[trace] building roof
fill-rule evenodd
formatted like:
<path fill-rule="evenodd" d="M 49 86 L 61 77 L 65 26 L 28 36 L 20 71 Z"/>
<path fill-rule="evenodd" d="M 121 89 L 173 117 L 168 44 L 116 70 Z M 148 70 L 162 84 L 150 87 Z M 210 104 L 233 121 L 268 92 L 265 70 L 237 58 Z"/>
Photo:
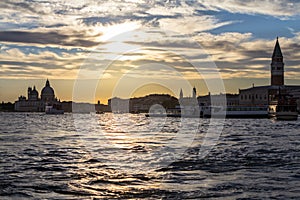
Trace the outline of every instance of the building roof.
<path fill-rule="evenodd" d="M 45 86 L 42 90 L 41 93 L 42 96 L 53 96 L 54 98 L 54 90 L 50 85 L 50 83 L 48 79 L 47 80 Z"/>
<path fill-rule="evenodd" d="M 37 92 L 35 85 L 32 91 L 31 90 L 31 95 L 33 95 L 34 94 L 38 96 L 38 90 Z"/>
<path fill-rule="evenodd" d="M 265 86 L 260 86 L 252 87 L 244 89 L 240 89 L 240 91 L 247 91 L 256 90 L 271 89 L 280 89 L 278 88 L 285 89 L 300 89 L 300 85 L 285 85 L 281 86 L 271 85 L 267 85 Z"/>
<path fill-rule="evenodd" d="M 286 86 L 269 85 L 265 85 L 267 86 L 257 86 L 244 89 L 240 89 L 240 92 L 243 91 L 259 90 L 274 89 L 285 88 Z"/>
<path fill-rule="evenodd" d="M 277 38 L 277 39 L 274 49 L 273 53 L 272 58 L 279 57 L 283 57 L 281 49 L 279 44 L 278 37 Z"/>
<path fill-rule="evenodd" d="M 289 89 L 300 89 L 300 85 L 287 85 L 284 87 L 287 87 Z"/>

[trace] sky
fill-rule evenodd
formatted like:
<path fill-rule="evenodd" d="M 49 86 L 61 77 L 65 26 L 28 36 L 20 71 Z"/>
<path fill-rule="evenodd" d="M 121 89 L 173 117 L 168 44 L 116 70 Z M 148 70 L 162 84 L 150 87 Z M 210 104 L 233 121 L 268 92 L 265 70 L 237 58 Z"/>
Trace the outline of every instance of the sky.
<path fill-rule="evenodd" d="M 207 94 L 209 90 L 214 93 L 222 92 L 237 93 L 239 88 L 246 88 L 254 85 L 266 85 L 270 83 L 270 66 L 272 53 L 278 36 L 284 58 L 285 66 L 285 83 L 291 85 L 300 85 L 300 2 L 296 0 L 162 0 L 110 0 L 11 0 L 1 0 L 0 5 L 0 100 L 13 102 L 21 95 L 26 95 L 28 86 L 35 86 L 40 92 L 48 77 L 57 97 L 62 100 L 72 100 L 84 102 L 98 102 L 107 103 L 107 99 L 116 96 L 125 98 L 145 95 L 151 93 L 167 93 L 178 96 L 181 87 L 185 96 L 191 96 L 191 88 L 195 86 L 199 95 Z"/>

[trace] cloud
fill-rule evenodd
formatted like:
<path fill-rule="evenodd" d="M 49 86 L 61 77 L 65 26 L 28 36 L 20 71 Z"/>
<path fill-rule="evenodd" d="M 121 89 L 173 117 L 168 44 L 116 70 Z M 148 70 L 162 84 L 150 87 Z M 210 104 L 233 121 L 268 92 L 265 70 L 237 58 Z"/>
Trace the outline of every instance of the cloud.
<path fill-rule="evenodd" d="M 86 57 L 86 53 L 76 53 L 72 52 L 66 53 L 57 53 L 50 51 L 45 50 L 41 50 L 35 53 L 26 53 L 22 52 L 19 48 L 13 48 L 5 47 L 0 52 L 1 61 L 0 59 L 0 72 L 1 70 L 0 78 L 48 78 L 59 78 L 67 79 L 76 77 L 77 71 Z M 32 75 L 29 73 L 32 72 Z"/>
<path fill-rule="evenodd" d="M 214 13 L 240 13 L 253 15 L 257 14 L 275 17 L 282 19 L 292 18 L 298 15 L 300 2 L 291 0 L 285 1 L 281 0 L 251 1 L 235 0 L 217 1 L 201 0 L 186 1 L 120 0 L 109 1 L 79 0 L 70 1 L 62 0 L 45 1 L 22 0 L 14 1 L 2 0 L 0 4 L 2 11 L 0 19 L 0 41 L 11 49 L 2 48 L 0 52 L 1 62 L 1 70 L 6 69 L 2 76 L 10 76 L 9 72 L 19 77 L 23 73 L 15 73 L 24 66 L 24 70 L 51 70 L 51 73 L 61 77 L 69 72 L 73 76 L 86 56 L 78 52 L 78 48 L 85 51 L 91 51 L 97 47 L 98 53 L 96 58 L 91 58 L 87 62 L 96 66 L 88 66 L 93 70 L 112 62 L 116 56 L 126 50 L 134 47 L 148 49 L 147 51 L 126 53 L 120 62 L 115 62 L 114 74 L 110 72 L 110 76 L 123 70 L 134 68 L 146 62 L 157 62 L 173 66 L 180 71 L 192 72 L 189 65 L 181 58 L 174 54 L 185 55 L 192 61 L 204 66 L 209 60 L 208 56 L 204 56 L 200 51 L 204 50 L 211 55 L 211 59 L 217 64 L 224 77 L 230 77 L 243 75 L 253 77 L 265 75 L 259 71 L 266 69 L 270 62 L 270 58 L 274 45 L 274 39 L 258 39 L 253 33 L 247 32 L 240 33 L 235 31 L 218 34 L 212 34 L 213 30 L 229 25 L 235 25 L 236 21 L 223 19 Z M 282 46 L 286 64 L 290 71 L 297 73 L 297 68 L 299 64 L 299 50 L 300 34 L 293 28 L 294 38 L 281 38 L 280 42 Z M 133 36 L 124 38 L 117 43 L 121 31 L 131 31 Z M 135 30 L 139 28 L 143 30 L 154 27 L 161 31 L 141 33 Z M 173 55 L 160 51 L 164 49 L 172 51 Z M 163 31 L 173 32 L 169 37 Z M 110 40 L 105 43 L 104 38 Z M 126 45 L 133 45 L 128 49 Z M 45 49 L 48 47 L 57 47 L 50 49 Z M 192 36 L 187 40 L 187 35 Z"/>
<path fill-rule="evenodd" d="M 299 14 L 300 6 L 300 1 L 290 0 L 252 0 L 248 1 L 242 0 L 217 0 L 213 1 L 207 0 L 200 0 L 197 2 L 202 5 L 208 10 L 214 10 L 218 11 L 225 10 L 234 13 L 260 14 L 272 16 L 277 17 L 284 19 L 287 17 L 291 17 Z"/>
<path fill-rule="evenodd" d="M 62 34 L 55 32 L 40 32 L 18 31 L 1 31 L 0 34 L 0 41 L 4 42 L 23 43 L 30 43 L 46 45 L 57 45 L 64 46 L 85 47 L 92 47 L 100 44 L 98 42 L 94 42 L 90 39 L 88 38 L 84 38 L 84 35 L 68 35 Z"/>
<path fill-rule="evenodd" d="M 269 78 L 271 58 L 275 43 L 275 39 L 268 40 L 264 39 L 254 39 L 251 33 L 247 33 L 243 34 L 239 33 L 225 33 L 217 35 L 206 33 L 202 33 L 194 37 L 212 57 L 213 61 L 215 62 L 223 76 L 223 78 L 232 78 L 241 76 L 245 78 Z M 298 54 L 300 48 L 298 34 L 292 38 L 279 38 L 282 51 L 284 56 L 285 68 L 288 71 L 292 71 L 298 73 L 297 68 L 299 68 L 300 58 Z M 290 73 L 285 76 L 291 79 L 297 79 L 300 75 L 295 77 L 295 74 Z"/>
<path fill-rule="evenodd" d="M 183 34 L 193 34 L 199 32 L 211 30 L 225 25 L 231 24 L 233 22 L 220 22 L 215 18 L 211 16 L 189 16 L 185 17 L 180 17 L 175 19 L 167 18 L 162 19 L 158 20 L 159 23 L 161 27 L 165 30 L 174 31 Z"/>

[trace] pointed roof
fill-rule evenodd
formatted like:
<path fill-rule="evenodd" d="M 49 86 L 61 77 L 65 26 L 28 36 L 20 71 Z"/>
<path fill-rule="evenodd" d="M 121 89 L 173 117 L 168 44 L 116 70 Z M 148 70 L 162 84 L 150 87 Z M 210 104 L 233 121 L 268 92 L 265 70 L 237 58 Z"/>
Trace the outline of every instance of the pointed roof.
<path fill-rule="evenodd" d="M 196 92 L 196 89 L 194 85 L 193 90 L 193 92 Z"/>
<path fill-rule="evenodd" d="M 279 43 L 278 38 L 278 36 L 276 42 L 275 47 L 273 53 L 272 58 L 277 57 L 283 57 Z"/>
<path fill-rule="evenodd" d="M 183 96 L 183 92 L 181 87 L 179 97 L 180 98 L 184 97 Z"/>
<path fill-rule="evenodd" d="M 50 87 L 50 84 L 48 79 L 47 79 L 45 87 Z"/>

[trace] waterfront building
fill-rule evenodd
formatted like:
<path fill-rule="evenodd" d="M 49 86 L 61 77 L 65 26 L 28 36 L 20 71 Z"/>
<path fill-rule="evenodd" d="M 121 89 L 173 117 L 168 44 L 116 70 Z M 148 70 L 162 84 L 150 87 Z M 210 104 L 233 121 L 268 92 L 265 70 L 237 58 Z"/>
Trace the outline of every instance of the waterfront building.
<path fill-rule="evenodd" d="M 148 112 L 151 107 L 157 104 L 162 105 L 165 109 L 169 109 L 174 108 L 178 105 L 178 99 L 168 94 L 152 94 L 142 97 L 136 97 L 128 99 L 124 99 L 116 97 L 112 98 L 108 100 L 108 106 L 111 110 L 112 112 L 117 113 L 129 113 L 127 112 L 133 113 Z"/>
<path fill-rule="evenodd" d="M 294 85 L 285 85 L 284 80 L 284 67 L 283 56 L 279 42 L 278 37 L 273 51 L 270 70 L 271 74 L 271 78 L 270 85 L 260 86 L 255 86 L 253 83 L 252 87 L 244 89 L 239 89 L 238 94 L 212 94 L 208 93 L 208 95 L 200 96 L 197 97 L 200 106 L 211 106 L 211 100 L 214 99 L 214 106 L 224 106 L 224 95 L 226 98 L 226 105 L 229 106 L 241 105 L 242 106 L 265 106 L 272 105 L 277 103 L 279 93 L 292 96 L 297 99 L 298 109 L 300 111 L 300 86 Z"/>
<path fill-rule="evenodd" d="M 266 86 L 254 86 L 254 85 L 250 88 L 243 89 L 239 89 L 239 105 L 249 105 L 253 106 L 264 105 L 268 105 L 276 103 L 278 94 L 281 93 L 292 95 L 295 99 L 300 99 L 300 86 L 285 85 L 284 80 L 284 68 L 285 66 L 283 60 L 283 56 L 279 42 L 278 37 L 273 51 L 271 65 L 271 84 Z"/>
<path fill-rule="evenodd" d="M 179 104 L 182 106 L 191 106 L 198 105 L 197 98 L 196 99 L 197 92 L 195 86 L 192 90 L 192 96 L 188 97 L 184 97 L 183 94 L 182 88 L 180 91 L 179 98 Z"/>
<path fill-rule="evenodd" d="M 27 99 L 25 96 L 21 95 L 15 103 L 15 111 L 30 112 L 44 112 L 46 104 L 55 104 L 57 105 L 61 103 L 59 102 L 55 96 L 54 90 L 50 85 L 50 83 L 48 79 L 47 80 L 45 86 L 42 90 L 41 93 L 41 98 L 39 98 L 39 94 L 34 85 L 33 89 L 32 87 L 28 87 L 27 94 Z"/>
<path fill-rule="evenodd" d="M 195 116 L 200 115 L 200 111 L 199 106 L 197 99 L 197 92 L 195 86 L 192 90 L 192 96 L 190 97 L 185 97 L 184 98 L 182 88 L 180 91 L 179 98 L 179 102 L 181 110 L 181 114 L 184 115 L 191 115 Z"/>
<path fill-rule="evenodd" d="M 124 99 L 116 97 L 109 99 L 108 102 L 108 107 L 112 109 L 110 110 L 114 113 L 128 113 L 129 111 L 129 99 Z"/>
<path fill-rule="evenodd" d="M 212 105 L 211 100 L 213 99 L 214 102 L 213 103 L 214 106 L 224 106 L 225 103 L 228 106 L 234 106 L 239 105 L 239 95 L 237 94 L 228 94 L 230 93 L 224 94 L 223 93 L 217 94 L 213 94 L 208 93 L 208 94 L 203 96 L 199 96 L 197 97 L 198 103 L 201 106 L 210 106 Z M 225 100 L 227 101 L 224 101 Z"/>
<path fill-rule="evenodd" d="M 143 97 L 139 97 L 131 98 L 129 102 L 129 110 L 131 113 L 148 112 L 152 106 L 156 105 L 156 104 L 160 105 L 165 108 L 163 109 L 168 109 L 175 108 L 178 103 L 178 99 L 168 94 L 151 94 Z"/>

